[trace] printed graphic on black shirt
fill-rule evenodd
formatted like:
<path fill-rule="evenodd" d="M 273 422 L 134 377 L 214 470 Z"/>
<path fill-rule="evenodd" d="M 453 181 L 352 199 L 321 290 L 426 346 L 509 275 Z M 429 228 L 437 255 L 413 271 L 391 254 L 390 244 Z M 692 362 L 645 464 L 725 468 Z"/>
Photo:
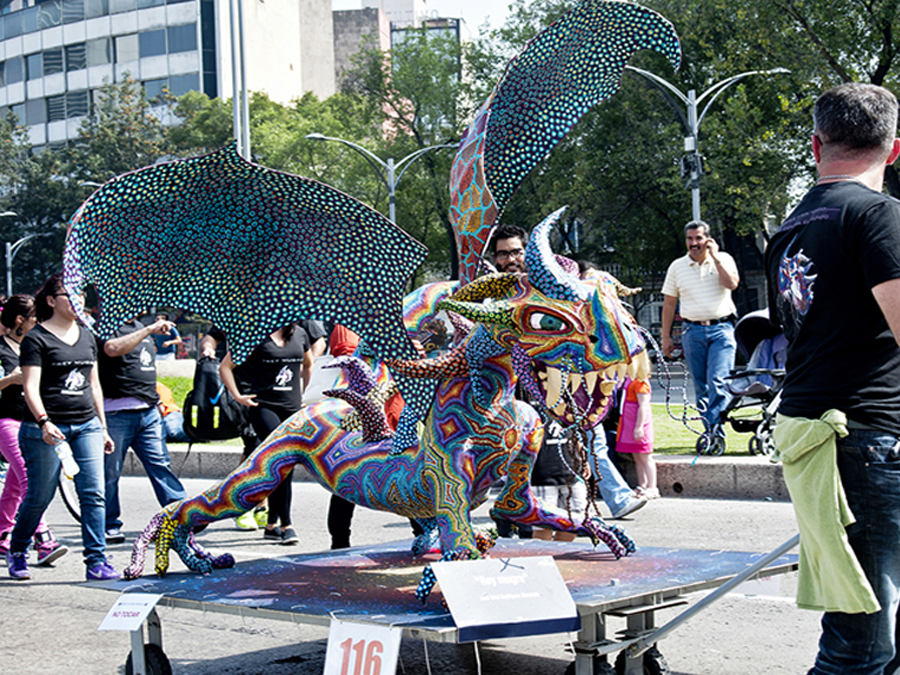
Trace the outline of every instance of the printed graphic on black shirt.
<path fill-rule="evenodd" d="M 802 248 L 793 255 L 786 255 L 780 262 L 778 273 L 778 291 L 781 302 L 779 309 L 782 321 L 782 325 L 789 340 L 794 336 L 799 329 L 813 302 L 815 294 L 816 271 L 815 264 L 804 252 Z M 787 248 L 787 253 L 793 248 L 796 237 Z"/>
<path fill-rule="evenodd" d="M 85 387 L 87 383 L 85 376 L 78 368 L 73 368 L 66 377 L 63 386 L 61 393 L 64 395 L 77 396 L 83 396 Z"/>

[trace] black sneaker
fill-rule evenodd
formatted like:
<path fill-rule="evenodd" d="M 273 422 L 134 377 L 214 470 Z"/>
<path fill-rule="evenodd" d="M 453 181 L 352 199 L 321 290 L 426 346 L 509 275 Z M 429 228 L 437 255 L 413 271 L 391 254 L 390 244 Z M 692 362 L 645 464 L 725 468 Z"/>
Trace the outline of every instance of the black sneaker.
<path fill-rule="evenodd" d="M 106 530 L 105 537 L 107 544 L 120 544 L 125 542 L 126 538 L 119 528 L 111 528 Z"/>
<path fill-rule="evenodd" d="M 283 530 L 281 545 L 294 545 L 299 543 L 299 538 L 295 530 L 292 527 L 288 527 Z"/>
<path fill-rule="evenodd" d="M 277 526 L 272 529 L 265 529 L 264 534 L 264 539 L 270 541 L 282 542 L 283 538 L 283 530 Z"/>

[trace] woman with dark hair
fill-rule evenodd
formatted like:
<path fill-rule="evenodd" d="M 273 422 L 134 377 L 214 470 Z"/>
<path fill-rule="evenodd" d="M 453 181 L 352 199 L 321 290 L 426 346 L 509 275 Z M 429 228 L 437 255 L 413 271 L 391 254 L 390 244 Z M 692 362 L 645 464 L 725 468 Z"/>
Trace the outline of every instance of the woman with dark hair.
<path fill-rule="evenodd" d="M 240 392 L 234 373 L 235 365 L 229 351 L 219 368 L 222 382 L 238 402 L 249 408 L 250 423 L 261 442 L 281 423 L 301 408 L 303 387 L 302 372 L 305 354 L 311 346 L 306 331 L 295 322 L 272 333 L 263 343 L 256 347 L 241 367 L 246 379 L 246 393 Z M 292 470 L 268 497 L 268 519 L 264 534 L 265 539 L 287 545 L 295 544 L 300 540 L 291 525 Z"/>
<path fill-rule="evenodd" d="M 9 539 L 19 507 L 27 491 L 27 475 L 25 463 L 19 447 L 18 437 L 25 406 L 22 384 L 22 372 L 19 364 L 20 344 L 25 335 L 36 325 L 34 299 L 28 295 L 13 295 L 3 303 L 0 321 L 6 332 L 0 339 L 0 452 L 7 461 L 9 466 L 3 491 L 0 497 L 0 554 L 5 556 L 9 549 Z M 45 521 L 41 515 L 34 538 L 34 546 L 37 553 L 37 565 L 48 565 L 67 553 L 68 549 L 55 539 Z"/>
<path fill-rule="evenodd" d="M 28 488 L 10 538 L 10 549 L 7 557 L 9 576 L 15 579 L 30 579 L 25 550 L 53 496 L 61 466 L 60 457 L 70 453 L 79 468 L 74 480 L 80 506 L 87 580 L 107 580 L 121 577 L 108 563 L 105 554 L 104 452 L 111 452 L 114 444 L 106 431 L 102 394 L 97 369 L 97 344 L 90 332 L 78 323 L 74 305 L 83 303 L 83 295 L 69 296 L 60 273 L 50 277 L 34 297 L 38 324 L 22 340 L 20 360 L 26 406 L 19 436 L 19 443 L 27 468 Z"/>

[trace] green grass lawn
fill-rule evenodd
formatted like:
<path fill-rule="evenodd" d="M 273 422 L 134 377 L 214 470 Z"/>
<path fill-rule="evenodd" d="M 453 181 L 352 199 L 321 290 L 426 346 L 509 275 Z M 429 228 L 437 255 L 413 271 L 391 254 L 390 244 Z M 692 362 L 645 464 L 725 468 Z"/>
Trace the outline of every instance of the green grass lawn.
<path fill-rule="evenodd" d="M 184 402 L 193 385 L 193 379 L 186 377 L 159 377 L 158 380 L 172 391 L 175 400 L 179 407 L 183 407 Z"/>
<path fill-rule="evenodd" d="M 697 433 L 688 429 L 680 418 L 683 413 L 683 405 L 670 405 L 671 414 L 680 419 L 672 419 L 666 410 L 665 404 L 652 404 L 654 429 L 654 453 L 674 455 L 696 453 L 695 445 L 698 437 Z M 752 435 L 748 433 L 736 433 L 730 424 L 726 426 L 726 455 L 749 455 L 748 443 Z M 747 408 L 740 411 L 742 417 L 759 418 L 759 410 L 754 408 Z M 687 422 L 691 427 L 699 432 L 703 427 L 699 420 Z M 696 414 L 693 410 L 690 414 Z"/>

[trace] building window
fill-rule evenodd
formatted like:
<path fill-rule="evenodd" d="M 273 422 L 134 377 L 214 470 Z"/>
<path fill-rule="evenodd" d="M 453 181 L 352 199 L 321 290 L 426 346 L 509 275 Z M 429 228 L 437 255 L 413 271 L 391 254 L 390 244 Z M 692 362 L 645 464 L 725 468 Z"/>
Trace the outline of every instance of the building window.
<path fill-rule="evenodd" d="M 85 42 L 71 45 L 65 47 L 65 53 L 66 71 L 71 72 L 86 69 L 86 49 Z"/>
<path fill-rule="evenodd" d="M 110 13 L 108 0 L 84 0 L 84 10 L 85 18 L 88 19 L 104 16 L 106 16 Z"/>
<path fill-rule="evenodd" d="M 26 100 L 25 107 L 25 123 L 28 125 L 34 125 L 46 123 L 46 105 L 43 99 Z"/>
<path fill-rule="evenodd" d="M 141 58 L 156 56 L 166 54 L 166 29 L 160 29 L 158 30 L 150 31 L 139 33 L 139 52 Z"/>
<path fill-rule="evenodd" d="M 171 4 L 175 4 L 192 1 L 193 0 L 166 0 L 166 4 L 171 5 Z"/>
<path fill-rule="evenodd" d="M 168 28 L 168 53 L 176 53 L 195 50 L 197 49 L 197 41 L 196 24 L 187 24 L 189 25 L 173 26 Z"/>
<path fill-rule="evenodd" d="M 22 57 L 15 57 L 5 62 L 5 82 L 7 85 L 23 81 L 24 77 L 24 61 Z"/>
<path fill-rule="evenodd" d="M 21 11 L 21 18 L 22 22 L 21 29 L 22 34 L 26 34 L 38 31 L 38 21 L 40 9 L 40 6 L 35 6 L 28 9 Z"/>
<path fill-rule="evenodd" d="M 129 11 L 137 9 L 137 0 L 109 0 L 109 6 L 111 14 Z"/>
<path fill-rule="evenodd" d="M 25 119 L 25 103 L 17 104 L 10 107 L 10 111 L 18 118 L 19 123 L 23 123 Z"/>
<path fill-rule="evenodd" d="M 170 77 L 169 84 L 169 91 L 172 96 L 177 98 L 191 91 L 199 91 L 200 87 L 199 73 L 192 73 L 183 75 Z"/>
<path fill-rule="evenodd" d="M 42 53 L 36 53 L 25 56 L 26 70 L 26 78 L 30 80 L 38 79 L 43 77 Z"/>
<path fill-rule="evenodd" d="M 22 12 L 15 12 L 5 16 L 5 38 L 10 38 L 18 36 L 22 34 Z"/>
<path fill-rule="evenodd" d="M 139 44 L 137 34 L 122 35 L 115 38 L 116 56 L 116 62 L 120 63 L 139 60 Z"/>
<path fill-rule="evenodd" d="M 63 23 L 68 24 L 83 20 L 86 18 L 85 13 L 85 0 L 64 0 L 62 8 Z"/>
<path fill-rule="evenodd" d="M 43 53 L 43 72 L 44 76 L 63 72 L 64 70 L 63 52 L 62 48 L 57 48 L 55 49 L 48 50 Z"/>
<path fill-rule="evenodd" d="M 165 0 L 138 0 L 138 9 L 148 8 L 157 6 L 161 6 L 165 4 Z"/>
<path fill-rule="evenodd" d="M 6 85 L 5 76 L 5 64 L 4 62 L 0 62 L 0 86 L 4 86 Z"/>
<path fill-rule="evenodd" d="M 86 89 L 81 91 L 72 92 L 66 93 L 66 118 L 78 117 L 83 116 L 87 116 L 89 111 L 88 100 L 88 93 Z"/>
<path fill-rule="evenodd" d="M 102 39 L 93 40 L 86 42 L 86 57 L 87 67 L 108 64 L 112 62 L 112 42 L 111 38 L 100 38 Z"/>
<path fill-rule="evenodd" d="M 44 2 L 38 5 L 38 23 L 37 30 L 41 30 L 47 28 L 61 25 L 63 8 L 62 5 L 62 0 L 52 0 L 49 2 Z M 66 0 L 67 3 L 71 0 Z"/>
<path fill-rule="evenodd" d="M 167 81 L 166 77 L 161 79 L 144 81 L 143 85 L 145 90 L 147 100 L 152 102 L 158 100 L 162 97 L 163 91 L 167 86 Z"/>
<path fill-rule="evenodd" d="M 65 119 L 65 95 L 46 97 L 46 118 L 48 122 L 61 121 Z"/>

